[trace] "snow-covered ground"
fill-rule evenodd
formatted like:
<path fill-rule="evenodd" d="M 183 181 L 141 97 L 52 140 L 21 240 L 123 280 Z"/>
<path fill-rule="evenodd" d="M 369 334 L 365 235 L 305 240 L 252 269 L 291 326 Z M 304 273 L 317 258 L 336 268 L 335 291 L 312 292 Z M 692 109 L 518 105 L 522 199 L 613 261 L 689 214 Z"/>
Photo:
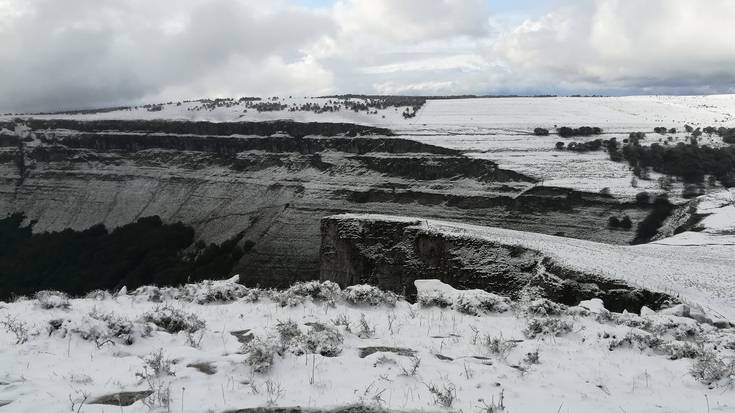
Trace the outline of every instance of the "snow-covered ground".
<path fill-rule="evenodd" d="M 427 303 L 449 300 L 447 308 L 429 307 L 400 300 L 391 306 L 391 298 L 364 286 L 346 294 L 328 283 L 279 294 L 244 289 L 226 281 L 161 291 L 153 288 L 113 297 L 100 293 L 93 297 L 66 301 L 59 296 L 0 304 L 0 407 L 1 412 L 139 412 L 154 411 L 193 412 L 219 412 L 256 406 L 326 408 L 356 404 L 399 411 L 526 412 L 730 412 L 735 410 L 734 377 L 735 333 L 683 318 L 646 311 L 644 316 L 608 314 L 597 301 L 582 302 L 579 307 L 568 308 L 541 300 L 526 300 L 508 305 L 489 295 L 469 295 L 432 281 L 419 285 L 419 299 Z M 151 323 L 150 312 L 185 322 L 184 330 L 173 334 Z M 148 397 L 125 407 L 117 405 L 118 393 L 145 391 Z M 105 395 L 112 405 L 90 404 Z M 491 300 L 494 306 L 471 307 L 484 301 Z M 468 311 L 488 309 L 472 316 Z"/>
<path fill-rule="evenodd" d="M 631 132 L 643 131 L 648 134 L 643 144 L 672 139 L 672 144 L 686 140 L 687 134 L 683 132 L 685 123 L 694 127 L 735 127 L 735 95 L 712 95 L 705 96 L 558 97 L 550 98 L 493 98 L 430 100 L 419 110 L 415 118 L 405 119 L 402 114 L 406 107 L 379 110 L 375 113 L 347 111 L 316 113 L 308 111 L 288 111 L 259 112 L 245 107 L 245 103 L 206 109 L 199 101 L 165 104 L 157 112 L 144 108 L 89 114 L 63 115 L 34 115 L 38 118 L 109 119 L 160 119 L 226 121 L 258 121 L 280 119 L 291 119 L 297 121 L 346 122 L 392 128 L 399 135 L 424 142 L 466 151 L 469 155 L 497 161 L 502 167 L 543 179 L 546 185 L 561 186 L 595 192 L 609 187 L 612 193 L 630 198 L 642 190 L 659 190 L 656 179 L 633 182 L 633 175 L 626 164 L 610 162 L 605 152 L 577 153 L 554 150 L 556 141 L 570 142 L 615 137 L 622 141 Z M 597 126 L 604 130 L 604 135 L 585 138 L 563 139 L 555 135 L 539 137 L 530 134 L 536 126 L 553 130 L 555 126 Z M 324 98 L 282 97 L 275 101 L 267 99 L 263 102 L 276 102 L 288 106 L 308 104 L 322 105 L 335 99 Z M 664 136 L 652 133 L 654 127 L 676 128 L 680 133 Z M 721 139 L 704 135 L 700 139 L 701 144 L 720 145 Z M 674 185 L 674 194 L 681 192 L 680 185 Z M 7 120 L 14 116 L 0 116 Z"/>

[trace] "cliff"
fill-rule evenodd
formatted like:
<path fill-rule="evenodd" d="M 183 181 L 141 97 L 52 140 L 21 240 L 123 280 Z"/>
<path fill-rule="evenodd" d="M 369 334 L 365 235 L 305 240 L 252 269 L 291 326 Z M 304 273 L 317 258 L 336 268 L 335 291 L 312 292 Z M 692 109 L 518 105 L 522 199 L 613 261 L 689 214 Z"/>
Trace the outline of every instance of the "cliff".
<path fill-rule="evenodd" d="M 345 212 L 403 214 L 569 236 L 617 244 L 629 242 L 632 232 L 607 229 L 605 216 L 628 214 L 635 222 L 648 214 L 646 209 L 603 196 L 564 189 L 537 187 L 533 178 L 501 168 L 491 161 L 468 158 L 458 151 L 392 136 L 388 130 L 348 124 L 327 124 L 290 122 L 224 123 L 153 121 L 77 121 L 29 120 L 26 131 L 17 135 L 6 130 L 0 133 L 0 217 L 22 213 L 35 232 L 79 231 L 101 224 L 110 229 L 129 224 L 142 217 L 159 216 L 165 224 L 181 222 L 194 230 L 195 241 L 218 244 L 237 237 L 247 251 L 230 272 L 239 272 L 247 285 L 284 286 L 293 281 L 319 278 L 320 218 Z"/>

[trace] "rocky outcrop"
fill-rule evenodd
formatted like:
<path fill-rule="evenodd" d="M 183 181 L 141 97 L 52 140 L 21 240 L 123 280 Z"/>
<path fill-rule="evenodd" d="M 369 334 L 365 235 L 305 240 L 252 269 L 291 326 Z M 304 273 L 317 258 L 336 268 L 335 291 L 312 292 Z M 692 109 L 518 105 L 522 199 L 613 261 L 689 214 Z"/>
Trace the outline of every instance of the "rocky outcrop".
<path fill-rule="evenodd" d="M 245 285 L 282 288 L 294 281 L 319 278 L 320 218 L 344 212 L 402 214 L 569 236 L 617 244 L 628 243 L 633 233 L 606 228 L 606 216 L 627 214 L 635 221 L 646 216 L 646 209 L 594 194 L 536 186 L 533 178 L 500 168 L 493 161 L 472 159 L 457 151 L 393 136 L 387 130 L 344 124 L 304 124 L 295 122 L 225 123 L 151 121 L 74 121 L 30 120 L 21 140 L 7 130 L 0 134 L 0 217 L 21 212 L 36 232 L 86 229 L 98 224 L 114 229 L 144 217 L 159 216 L 165 224 L 181 222 L 195 231 L 195 241 L 219 244 L 238 236 L 246 252 L 231 272 L 241 274 Z M 213 279 L 229 274 L 212 274 Z"/>
<path fill-rule="evenodd" d="M 284 120 L 265 122 L 199 122 L 164 120 L 106 120 L 82 121 L 67 119 L 27 119 L 25 124 L 34 130 L 72 130 L 82 132 L 115 131 L 129 133 L 159 133 L 185 135 L 202 135 L 219 136 L 244 135 L 269 136 L 280 133 L 295 137 L 302 137 L 311 135 L 324 136 L 339 136 L 378 135 L 389 136 L 393 133 L 388 129 L 347 123 L 299 122 Z"/>
<path fill-rule="evenodd" d="M 639 312 L 643 305 L 655 309 L 677 300 L 667 294 L 640 288 L 619 280 L 577 270 L 570 266 L 559 263 L 537 250 L 520 245 L 512 240 L 498 242 L 472 236 L 448 234 L 433 226 L 432 222 L 415 218 L 388 218 L 346 215 L 323 218 L 321 226 L 322 237 L 320 279 L 338 282 L 341 286 L 365 283 L 406 295 L 410 299 L 415 299 L 416 293 L 414 281 L 418 279 L 436 279 L 459 289 L 479 289 L 517 299 L 527 287 L 537 287 L 545 297 L 564 304 L 573 305 L 590 298 L 602 298 L 608 309 L 615 311 L 627 310 Z"/>

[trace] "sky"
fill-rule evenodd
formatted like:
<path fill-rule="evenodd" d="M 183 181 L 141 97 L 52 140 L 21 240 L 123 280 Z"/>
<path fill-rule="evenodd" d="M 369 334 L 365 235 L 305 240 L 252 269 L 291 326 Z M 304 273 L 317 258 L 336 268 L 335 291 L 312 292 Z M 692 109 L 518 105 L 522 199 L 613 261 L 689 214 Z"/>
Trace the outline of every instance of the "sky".
<path fill-rule="evenodd" d="M 735 0 L 155 0 L 0 0 L 0 112 L 49 111 L 113 106 L 198 98 L 287 95 L 304 96 L 350 93 L 428 95 L 482 94 L 698 94 L 735 93 Z"/>

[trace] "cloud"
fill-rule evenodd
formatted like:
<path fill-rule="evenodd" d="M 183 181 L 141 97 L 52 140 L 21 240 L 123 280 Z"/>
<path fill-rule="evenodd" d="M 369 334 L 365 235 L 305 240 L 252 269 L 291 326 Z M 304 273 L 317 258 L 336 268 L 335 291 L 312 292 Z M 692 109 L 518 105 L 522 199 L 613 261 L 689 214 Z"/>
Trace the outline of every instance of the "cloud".
<path fill-rule="evenodd" d="M 245 81 L 258 77 L 279 83 L 270 73 L 279 73 L 284 85 L 293 84 L 292 78 L 304 80 L 304 67 L 318 67 L 300 50 L 337 29 L 333 19 L 325 14 L 274 2 L 271 8 L 261 6 L 256 2 L 238 2 L 223 0 L 167 0 L 153 1 L 133 0 L 122 2 L 114 0 L 14 0 L 5 0 L 0 10 L 9 17 L 0 28 L 0 42 L 4 47 L 0 62 L 4 70 L 0 80 L 0 110 L 47 110 L 127 103 L 153 97 L 177 88 L 184 98 L 197 91 L 210 95 L 215 89 L 231 95 L 247 93 L 256 81 Z M 324 70 L 312 70 L 312 83 L 319 85 L 324 83 Z M 217 77 L 221 83 L 210 90 L 202 90 L 201 85 L 212 85 Z M 232 78 L 222 78 L 223 72 Z"/>
<path fill-rule="evenodd" d="M 311 95 L 327 93 L 408 93 L 412 94 L 559 93 L 700 93 L 735 92 L 735 24 L 735 3 L 730 0 L 592 0 L 586 1 L 550 0 L 543 9 L 538 1 L 478 0 L 336 0 L 332 3 L 289 0 L 63 0 L 0 0 L 0 67 L 0 111 L 40 111 L 103 106 L 196 97 L 255 95 Z M 526 9 L 511 9 L 510 4 L 534 4 Z"/>
<path fill-rule="evenodd" d="M 549 83 L 556 81 L 580 88 L 618 90 L 625 92 L 661 91 L 671 93 L 730 91 L 735 83 L 735 73 L 727 68 L 735 66 L 735 26 L 730 24 L 735 15 L 735 3 L 727 0 L 711 0 L 696 3 L 686 0 L 648 0 L 644 2 L 616 0 L 594 0 L 581 5 L 575 2 L 536 19 L 530 19 L 511 31 L 503 34 L 496 44 L 495 50 L 519 78 L 540 79 Z"/>

